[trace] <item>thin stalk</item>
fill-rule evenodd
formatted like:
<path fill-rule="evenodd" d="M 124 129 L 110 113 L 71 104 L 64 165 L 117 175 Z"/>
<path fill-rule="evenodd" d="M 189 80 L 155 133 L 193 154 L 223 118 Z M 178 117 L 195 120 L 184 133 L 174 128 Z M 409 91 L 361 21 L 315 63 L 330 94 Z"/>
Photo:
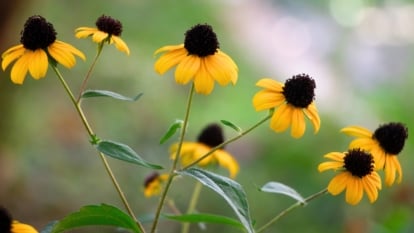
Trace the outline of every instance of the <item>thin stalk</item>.
<path fill-rule="evenodd" d="M 204 159 L 219 149 L 223 148 L 226 145 L 235 141 L 244 136 L 259 126 L 265 122 L 269 119 L 270 119 L 273 113 L 271 110 L 268 115 L 258 122 L 246 130 L 237 135 L 214 147 L 208 152 L 204 155 L 190 164 L 182 168 L 182 170 L 185 170 L 197 164 Z"/>
<path fill-rule="evenodd" d="M 189 94 L 187 102 L 187 104 L 183 126 L 181 131 L 176 154 L 175 158 L 172 165 L 166 185 L 161 195 L 161 196 L 155 215 L 154 221 L 151 229 L 151 233 L 155 233 L 157 228 L 158 223 L 161 211 L 165 202 L 167 194 L 172 183 L 173 177 L 175 176 L 175 172 L 180 156 L 182 146 L 186 132 L 187 127 L 190 114 L 191 105 L 194 92 L 194 84 L 192 84 Z"/>
<path fill-rule="evenodd" d="M 55 65 L 50 65 L 58 77 L 65 90 L 69 96 L 76 110 L 79 115 L 84 126 L 88 133 L 88 134 L 92 141 L 96 140 L 96 137 L 86 118 L 84 113 L 80 105 L 75 98 L 71 90 L 63 77 Z M 99 151 L 99 155 L 109 176 L 119 195 L 126 209 L 130 215 L 135 221 L 142 232 L 145 232 L 144 228 L 135 216 L 122 190 L 114 175 L 104 154 Z"/>
<path fill-rule="evenodd" d="M 194 188 L 193 192 L 186 214 L 191 214 L 195 209 L 199 199 L 202 188 L 202 184 L 199 182 L 197 182 Z M 190 227 L 190 223 L 188 222 L 184 223 L 183 224 L 182 231 L 180 232 L 185 233 L 189 233 Z"/>
<path fill-rule="evenodd" d="M 93 70 L 101 53 L 103 48 L 104 42 L 100 42 L 98 46 L 97 54 L 96 54 L 94 59 L 81 85 L 81 87 L 79 91 L 78 97 L 77 97 L 76 101 L 77 105 L 80 101 L 82 94 L 86 87 L 87 82 L 91 76 Z"/>
<path fill-rule="evenodd" d="M 255 232 L 258 233 L 265 231 L 263 230 L 265 230 L 280 219 L 281 218 L 286 215 L 293 210 L 301 206 L 303 206 L 303 203 L 298 201 L 294 204 L 290 206 L 281 212 L 260 228 Z M 324 189 L 320 191 L 316 193 L 315 193 L 304 199 L 306 203 L 311 201 L 327 193 L 327 189 Z"/>

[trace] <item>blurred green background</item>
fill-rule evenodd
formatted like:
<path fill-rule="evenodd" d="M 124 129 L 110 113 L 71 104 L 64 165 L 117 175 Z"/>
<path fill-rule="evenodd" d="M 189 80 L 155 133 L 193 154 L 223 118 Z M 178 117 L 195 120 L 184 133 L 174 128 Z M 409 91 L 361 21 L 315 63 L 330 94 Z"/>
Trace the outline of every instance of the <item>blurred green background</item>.
<path fill-rule="evenodd" d="M 142 99 L 133 103 L 101 98 L 85 101 L 83 107 L 99 138 L 116 140 L 128 144 L 147 160 L 169 167 L 168 148 L 175 138 L 160 146 L 159 140 L 174 119 L 183 119 L 188 86 L 175 85 L 172 71 L 160 77 L 153 71 L 154 51 L 161 46 L 182 43 L 185 31 L 197 23 L 207 23 L 213 26 L 218 36 L 222 50 L 231 56 L 239 66 L 239 80 L 236 86 L 216 87 L 210 96 L 195 95 L 191 114 L 187 140 L 194 140 L 201 129 L 207 124 L 224 119 L 235 123 L 245 129 L 263 117 L 267 113 L 254 111 L 250 100 L 259 89 L 254 85 L 260 78 L 270 77 L 282 82 L 295 74 L 308 73 L 317 82 L 316 101 L 322 121 L 320 133 L 313 135 L 310 123 L 304 137 L 298 140 L 291 138 L 288 132 L 277 134 L 270 130 L 267 123 L 227 148 L 239 161 L 241 170 L 236 180 L 243 185 L 248 196 L 253 219 L 258 227 L 294 202 L 287 197 L 257 192 L 257 188 L 269 181 L 283 182 L 306 196 L 325 188 L 334 174 L 329 172 L 318 174 L 317 167 L 325 153 L 345 150 L 352 139 L 339 133 L 340 128 L 350 125 L 361 125 L 373 130 L 380 124 L 393 121 L 404 122 L 411 131 L 414 127 L 413 86 L 414 2 L 398 0 L 390 1 L 337 0 L 301 1 L 261 1 L 140 0 L 101 1 L 59 0 L 28 0 L 8 3 L 14 7 L 4 9 L 0 48 L 1 52 L 18 43 L 25 20 L 31 15 L 40 14 L 53 24 L 58 34 L 58 39 L 73 44 L 87 55 L 86 62 L 79 60 L 74 69 L 60 69 L 73 90 L 77 90 L 96 52 L 96 45 L 89 40 L 74 38 L 74 29 L 81 26 L 93 26 L 97 18 L 103 14 L 119 19 L 123 24 L 123 37 L 131 51 L 130 57 L 118 51 L 112 46 L 106 46 L 89 85 L 90 89 L 107 89 L 130 96 L 143 92 Z M 0 121 L 0 203 L 9 209 L 15 218 L 41 229 L 50 221 L 61 218 L 85 205 L 105 203 L 122 207 L 121 203 L 66 94 L 51 70 L 45 79 L 36 82 L 28 76 L 23 86 L 13 85 L 9 77 L 10 69 L 0 73 L 0 106 L 2 110 Z M 377 201 L 371 205 L 365 197 L 357 207 L 345 203 L 343 194 L 336 196 L 326 195 L 291 213 L 270 228 L 268 232 L 336 232 L 341 233 L 380 232 L 414 232 L 414 201 L 413 142 L 410 136 L 400 157 L 404 175 L 402 184 L 382 188 Z M 110 163 L 136 214 L 141 217 L 154 212 L 158 198 L 145 199 L 143 195 L 143 182 L 150 170 L 110 159 Z M 201 212 L 215 213 L 235 217 L 224 201 L 207 189 L 203 189 L 201 200 L 197 208 Z M 179 209 L 185 210 L 194 182 L 188 179 L 179 179 L 173 186 L 170 195 Z M 195 224 L 190 232 L 240 232 L 228 226 L 210 225 L 203 231 Z M 179 224 L 169 221 L 162 221 L 159 232 L 180 232 Z M 226 128 L 227 138 L 235 135 L 233 130 Z M 92 228 L 75 232 L 92 232 Z"/>

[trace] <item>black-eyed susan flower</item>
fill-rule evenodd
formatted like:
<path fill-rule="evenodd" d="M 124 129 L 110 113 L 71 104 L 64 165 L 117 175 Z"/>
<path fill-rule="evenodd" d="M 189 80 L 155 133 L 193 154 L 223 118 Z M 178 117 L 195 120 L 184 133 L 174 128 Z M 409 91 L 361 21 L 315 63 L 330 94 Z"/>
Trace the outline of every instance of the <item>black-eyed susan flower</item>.
<path fill-rule="evenodd" d="M 374 168 L 375 165 L 373 157 L 369 152 L 359 149 L 352 149 L 345 153 L 339 152 L 332 152 L 325 155 L 323 157 L 333 160 L 331 161 L 321 163 L 318 167 L 319 173 L 331 169 L 340 172 L 328 183 L 328 192 L 333 195 L 337 195 L 346 190 L 345 198 L 346 202 L 352 205 L 358 204 L 362 198 L 364 193 L 365 192 L 370 202 L 372 203 L 376 201 L 378 197 L 378 192 L 381 188 L 381 181 L 380 177 Z"/>
<path fill-rule="evenodd" d="M 271 110 L 277 108 L 273 114 L 271 119 L 270 126 L 275 132 L 280 132 L 284 131 L 291 126 L 291 136 L 295 138 L 299 138 L 304 134 L 306 127 L 305 116 L 310 120 L 314 128 L 314 133 L 318 133 L 320 126 L 320 119 L 314 100 L 315 97 L 314 92 L 316 85 L 314 80 L 306 74 L 300 74 L 286 80 L 285 85 L 272 79 L 266 78 L 259 80 L 256 85 L 265 89 L 255 94 L 253 98 L 253 105 L 256 111 L 266 110 L 267 109 Z"/>
<path fill-rule="evenodd" d="M 96 24 L 97 28 L 87 27 L 80 27 L 75 30 L 75 36 L 78 38 L 85 38 L 91 36 L 94 42 L 100 44 L 106 43 L 111 44 L 113 43 L 118 50 L 124 52 L 129 55 L 130 51 L 127 45 L 121 38 L 122 29 L 122 25 L 120 21 L 113 18 L 109 16 L 102 15 L 97 19 Z"/>
<path fill-rule="evenodd" d="M 18 222 L 18 221 L 12 219 L 11 215 L 8 212 L 5 208 L 1 207 L 0 208 L 0 232 L 5 233 L 38 233 L 38 232 L 35 228 L 30 225 Z"/>
<path fill-rule="evenodd" d="M 183 142 L 181 149 L 180 158 L 181 163 L 184 167 L 191 164 L 199 159 L 203 156 L 207 154 L 211 149 L 219 145 L 224 142 L 224 138 L 223 134 L 222 129 L 218 124 L 211 124 L 204 128 L 199 136 L 197 142 Z M 223 149 L 218 149 L 208 156 L 200 161 L 198 164 L 201 167 L 205 167 L 217 164 L 225 168 L 229 171 L 231 178 L 234 178 L 237 174 L 239 170 L 239 166 L 237 162 L 232 155 Z M 170 149 L 171 154 L 171 158 L 175 158 L 178 147 L 178 144 L 173 144 Z"/>
<path fill-rule="evenodd" d="M 209 24 L 197 24 L 185 33 L 185 39 L 183 44 L 175 45 L 170 45 L 162 47 L 155 51 L 155 54 L 164 53 L 155 63 L 154 67 L 156 72 L 162 75 L 174 66 L 177 66 L 175 72 L 175 79 L 177 83 L 184 85 L 193 80 L 196 92 L 208 95 L 214 88 L 214 82 L 216 81 L 223 86 L 231 83 L 236 84 L 238 77 L 238 68 L 234 61 L 226 54 L 219 49 L 219 43 L 216 35 Z"/>
<path fill-rule="evenodd" d="M 384 169 L 385 175 L 385 184 L 390 187 L 396 179 L 396 175 L 398 174 L 397 183 L 400 183 L 402 179 L 402 169 L 398 159 L 398 155 L 404 147 L 405 141 L 408 137 L 408 129 L 403 124 L 392 122 L 387 124 L 381 125 L 372 133 L 370 130 L 359 126 L 351 126 L 343 128 L 341 132 L 351 136 L 358 137 L 350 143 L 350 148 L 362 148 L 369 151 L 374 157 L 377 169 Z"/>
<path fill-rule="evenodd" d="M 144 196 L 146 197 L 150 197 L 155 196 L 160 194 L 162 190 L 162 184 L 168 179 L 169 175 L 167 174 L 159 174 L 158 172 L 154 172 L 145 179 L 144 186 Z"/>
<path fill-rule="evenodd" d="M 51 60 L 69 68 L 73 67 L 76 63 L 75 55 L 85 60 L 84 54 L 69 44 L 63 42 L 55 39 L 57 34 L 52 24 L 46 21 L 46 19 L 38 15 L 28 18 L 22 31 L 20 40 L 21 44 L 11 47 L 2 54 L 2 69 L 4 70 L 13 62 L 15 62 L 11 70 L 11 79 L 14 84 L 22 84 L 28 71 L 35 80 L 45 77 L 50 59 Z"/>

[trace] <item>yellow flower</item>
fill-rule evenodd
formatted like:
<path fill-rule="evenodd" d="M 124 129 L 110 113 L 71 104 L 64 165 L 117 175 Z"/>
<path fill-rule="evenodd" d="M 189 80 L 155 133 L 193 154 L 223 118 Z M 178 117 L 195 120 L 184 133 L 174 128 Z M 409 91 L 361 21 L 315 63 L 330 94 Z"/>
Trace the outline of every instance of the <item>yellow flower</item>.
<path fill-rule="evenodd" d="M 0 232 L 9 233 L 38 233 L 38 231 L 30 225 L 18 222 L 18 221 L 12 219 L 11 215 L 10 215 L 6 209 L 0 206 Z"/>
<path fill-rule="evenodd" d="M 184 85 L 193 80 L 196 92 L 207 95 L 211 93 L 214 88 L 214 80 L 223 86 L 231 83 L 235 85 L 238 78 L 238 68 L 234 61 L 226 54 L 219 49 L 219 43 L 215 34 L 210 26 L 205 24 L 203 25 L 197 24 L 185 33 L 185 39 L 184 44 L 164 46 L 155 51 L 155 55 L 160 53 L 164 53 L 155 63 L 154 67 L 156 72 L 162 75 L 172 67 L 177 65 L 175 72 L 175 79 L 178 84 Z"/>
<path fill-rule="evenodd" d="M 371 203 L 376 201 L 378 197 L 378 192 L 381 188 L 381 180 L 379 175 L 374 169 L 375 164 L 371 154 L 361 149 L 352 149 L 345 153 L 337 152 L 332 152 L 323 156 L 334 161 L 325 162 L 321 163 L 318 167 L 319 172 L 322 172 L 331 169 L 339 172 L 330 182 L 328 186 L 328 192 L 333 195 L 337 195 L 346 190 L 345 198 L 346 202 L 352 205 L 358 204 L 362 198 L 364 191 Z"/>
<path fill-rule="evenodd" d="M 396 179 L 396 173 L 398 176 L 397 183 L 400 183 L 402 179 L 402 170 L 397 155 L 401 152 L 408 137 L 408 130 L 402 123 L 390 123 L 379 126 L 373 133 L 365 128 L 357 126 L 351 126 L 343 128 L 341 132 L 351 136 L 358 137 L 350 143 L 350 148 L 362 148 L 368 151 L 373 155 L 377 169 L 384 169 L 385 175 L 385 184 L 390 187 Z"/>
<path fill-rule="evenodd" d="M 224 142 L 224 140 L 221 127 L 216 124 L 210 124 L 202 131 L 198 138 L 198 142 L 183 142 L 180 155 L 180 160 L 183 167 L 187 166 L 191 164 L 205 155 L 213 148 L 219 145 Z M 237 162 L 232 155 L 223 149 L 218 149 L 208 156 L 199 162 L 197 165 L 204 167 L 217 164 L 227 169 L 228 169 L 231 178 L 234 178 L 237 174 L 239 170 L 239 166 Z M 177 154 L 178 144 L 173 144 L 170 149 L 171 157 L 173 160 Z"/>
<path fill-rule="evenodd" d="M 270 127 L 276 132 L 281 132 L 286 130 L 291 125 L 291 137 L 298 138 L 302 137 L 306 129 L 305 116 L 310 120 L 314 128 L 314 133 L 318 133 L 320 126 L 320 120 L 316 106 L 314 102 L 314 90 L 316 86 L 314 80 L 307 75 L 302 74 L 291 77 L 293 78 L 286 80 L 285 84 L 276 81 L 268 78 L 261 79 L 256 84 L 257 86 L 265 88 L 254 95 L 253 100 L 253 105 L 256 111 L 266 110 L 267 109 L 272 110 L 277 107 L 271 118 Z"/>
<path fill-rule="evenodd" d="M 167 174 L 160 174 L 156 172 L 155 172 L 146 178 L 146 179 L 144 183 L 144 196 L 146 197 L 150 197 L 155 196 L 160 194 L 162 190 L 162 184 L 168 179 L 169 175 Z"/>
<path fill-rule="evenodd" d="M 122 30 L 122 26 L 121 22 L 108 16 L 103 15 L 97 19 L 96 24 L 97 28 L 85 27 L 80 27 L 75 30 L 75 36 L 78 38 L 84 38 L 92 36 L 92 40 L 96 43 L 100 44 L 106 42 L 110 44 L 114 43 L 115 47 L 120 51 L 124 52 L 129 55 L 130 51 L 127 45 L 120 37 Z"/>
<path fill-rule="evenodd" d="M 56 40 L 56 33 L 52 24 L 46 21 L 46 19 L 38 15 L 28 18 L 25 24 L 21 36 L 21 44 L 11 47 L 2 54 L 2 69 L 5 70 L 12 62 L 16 61 L 11 71 L 11 79 L 14 84 L 22 84 L 28 71 L 33 78 L 37 80 L 41 78 L 45 77 L 49 63 L 48 59 L 61 64 L 68 68 L 72 68 L 76 63 L 75 55 L 85 60 L 84 54 L 71 45 L 58 40 Z"/>

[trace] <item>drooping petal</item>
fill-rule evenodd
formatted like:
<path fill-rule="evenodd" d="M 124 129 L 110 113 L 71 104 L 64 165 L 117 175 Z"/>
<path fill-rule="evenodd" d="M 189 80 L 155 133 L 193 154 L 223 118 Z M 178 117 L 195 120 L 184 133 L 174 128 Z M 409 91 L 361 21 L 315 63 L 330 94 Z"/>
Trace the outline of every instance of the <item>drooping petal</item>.
<path fill-rule="evenodd" d="M 291 136 L 295 138 L 299 138 L 302 137 L 305 131 L 306 127 L 306 125 L 303 111 L 299 108 L 292 108 L 292 117 L 291 115 L 292 121 L 291 132 Z"/>
<path fill-rule="evenodd" d="M 188 53 L 186 49 L 184 48 L 178 48 L 180 49 L 172 50 L 163 55 L 155 62 L 154 67 L 155 71 L 160 74 L 162 75 L 163 74 L 171 68 L 179 63 L 186 57 Z"/>
<path fill-rule="evenodd" d="M 189 55 L 189 56 L 184 57 L 178 65 L 175 71 L 175 79 L 177 83 L 182 84 L 186 84 L 194 78 L 195 74 L 199 72 L 202 59 L 197 56 L 193 55 Z M 204 69 L 204 72 L 208 73 Z"/>
<path fill-rule="evenodd" d="M 347 172 L 341 172 L 341 173 L 337 175 L 329 182 L 328 187 L 328 192 L 332 194 L 333 195 L 337 195 L 343 191 L 346 187 L 351 175 Z"/>
<path fill-rule="evenodd" d="M 18 84 L 23 84 L 25 78 L 29 68 L 30 57 L 31 59 L 30 53 L 32 53 L 32 51 L 28 50 L 26 50 L 25 54 L 24 54 L 16 61 L 11 70 L 11 79 L 13 83 Z"/>
<path fill-rule="evenodd" d="M 100 32 L 99 30 L 95 32 L 92 36 L 92 40 L 96 43 L 100 43 L 106 39 L 108 38 L 109 34 L 105 32 L 101 31 Z"/>
<path fill-rule="evenodd" d="M 253 105 L 256 111 L 260 111 L 262 110 L 274 108 L 286 102 L 285 96 L 281 93 L 274 92 L 270 90 L 262 90 L 255 94 L 253 98 Z"/>
<path fill-rule="evenodd" d="M 188 51 L 184 48 L 184 44 L 180 44 L 178 45 L 172 45 L 164 46 L 158 49 L 154 52 L 154 55 L 158 55 L 156 54 L 164 52 L 169 52 L 179 50 L 185 50 L 188 55 Z"/>
<path fill-rule="evenodd" d="M 128 56 L 130 53 L 130 51 L 127 45 L 120 37 L 112 35 L 111 38 L 114 42 L 116 48 L 121 51 L 126 53 Z"/>
<path fill-rule="evenodd" d="M 41 78 L 45 77 L 47 71 L 48 65 L 48 58 L 46 52 L 42 49 L 38 49 L 34 51 L 26 54 L 28 55 L 25 56 L 30 56 L 29 61 L 28 67 L 30 74 L 33 78 L 37 80 Z"/>
<path fill-rule="evenodd" d="M 355 205 L 359 203 L 363 196 L 363 189 L 361 179 L 356 177 L 351 176 L 348 180 L 347 183 L 346 194 L 345 196 L 346 202 L 352 205 Z"/>
<path fill-rule="evenodd" d="M 38 233 L 38 232 L 35 228 L 30 225 L 18 222 L 19 221 L 14 221 L 12 222 L 11 231 L 13 233 Z"/>
<path fill-rule="evenodd" d="M 344 164 L 343 162 L 334 161 L 330 161 L 328 162 L 324 162 L 320 164 L 319 163 L 318 170 L 320 172 L 321 172 L 331 169 L 335 170 L 342 169 Z"/>
<path fill-rule="evenodd" d="M 80 38 L 85 38 L 92 35 L 99 30 L 96 28 L 84 27 L 80 27 L 76 29 L 75 30 L 75 37 Z"/>
<path fill-rule="evenodd" d="M 66 43 L 59 41 L 54 41 L 56 42 L 52 44 L 48 47 L 48 51 L 52 58 L 54 59 L 60 64 L 61 64 L 67 68 L 71 68 L 76 64 L 76 60 L 74 55 L 76 55 L 83 59 L 85 59 L 85 57 L 82 52 L 81 52 L 72 46 Z"/>
<path fill-rule="evenodd" d="M 214 155 L 218 162 L 220 166 L 224 167 L 224 168 L 228 169 L 231 178 L 235 178 L 239 170 L 239 166 L 237 162 L 234 158 L 234 157 L 230 155 L 230 154 L 223 150 L 217 150 L 214 154 Z"/>
<path fill-rule="evenodd" d="M 371 138 L 372 136 L 372 132 L 365 128 L 358 126 L 349 126 L 340 130 L 341 132 L 351 136 L 360 137 Z"/>
<path fill-rule="evenodd" d="M 327 158 L 331 159 L 335 161 L 342 162 L 344 161 L 344 158 L 345 154 L 340 152 L 331 152 L 326 154 L 325 153 L 324 157 Z"/>
<path fill-rule="evenodd" d="M 378 191 L 376 187 L 367 176 L 366 178 L 362 179 L 361 182 L 364 190 L 367 195 L 368 199 L 369 199 L 370 203 L 372 203 L 376 201 L 378 197 Z"/>
<path fill-rule="evenodd" d="M 397 183 L 400 183 L 402 179 L 402 171 L 401 166 L 396 156 L 392 156 L 388 155 L 386 160 L 384 169 L 385 175 L 385 183 L 387 186 L 391 186 L 394 182 L 396 178 L 396 175 L 398 175 L 398 178 Z"/>
<path fill-rule="evenodd" d="M 216 55 L 210 55 L 203 58 L 208 72 L 214 80 L 216 80 L 219 84 L 223 86 L 228 84 L 228 83 L 232 81 L 231 76 L 227 74 L 227 69 L 231 68 L 224 62 Z"/>
<path fill-rule="evenodd" d="M 281 132 L 285 130 L 291 125 L 292 119 L 292 115 L 293 107 L 289 104 L 283 104 L 274 112 L 272 118 L 271 117 L 270 127 L 276 132 Z"/>
<path fill-rule="evenodd" d="M 15 46 L 14 46 L 5 51 L 2 55 L 2 69 L 5 70 L 9 65 L 11 63 L 20 57 L 24 54 L 26 49 L 24 48 L 22 44 L 19 45 Z"/>
<path fill-rule="evenodd" d="M 283 86 L 285 86 L 281 83 L 269 78 L 264 78 L 260 80 L 256 83 L 256 86 L 271 90 L 271 91 L 281 93 L 283 92 Z"/>
<path fill-rule="evenodd" d="M 232 58 L 223 52 L 219 50 L 218 51 L 215 55 L 216 59 L 220 60 L 220 64 L 223 64 L 223 68 L 227 75 L 231 81 L 233 85 L 236 84 L 236 83 L 238 79 L 238 68 L 236 64 L 232 59 Z"/>
<path fill-rule="evenodd" d="M 319 131 L 321 122 L 316 106 L 314 102 L 312 102 L 308 107 L 304 109 L 304 112 L 306 115 L 310 120 L 312 124 L 314 129 L 314 133 L 316 133 Z"/>
<path fill-rule="evenodd" d="M 211 93 L 214 88 L 214 81 L 213 79 L 207 71 L 204 62 L 202 62 L 200 66 L 199 70 L 196 74 L 196 75 L 194 79 L 194 84 L 196 92 L 199 93 L 207 95 Z"/>

